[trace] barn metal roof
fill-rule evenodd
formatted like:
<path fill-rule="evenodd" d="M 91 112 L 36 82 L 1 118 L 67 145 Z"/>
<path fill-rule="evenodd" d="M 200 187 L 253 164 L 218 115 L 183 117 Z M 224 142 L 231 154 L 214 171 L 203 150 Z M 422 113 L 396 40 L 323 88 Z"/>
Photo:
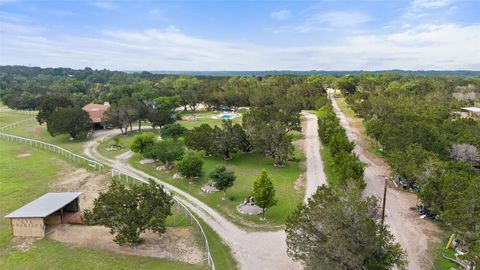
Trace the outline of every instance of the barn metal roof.
<path fill-rule="evenodd" d="M 59 210 L 80 196 L 82 192 L 63 192 L 59 193 L 47 193 L 33 201 L 29 203 L 9 214 L 4 217 L 6 218 L 15 218 L 38 217 L 46 217 L 55 212 Z"/>

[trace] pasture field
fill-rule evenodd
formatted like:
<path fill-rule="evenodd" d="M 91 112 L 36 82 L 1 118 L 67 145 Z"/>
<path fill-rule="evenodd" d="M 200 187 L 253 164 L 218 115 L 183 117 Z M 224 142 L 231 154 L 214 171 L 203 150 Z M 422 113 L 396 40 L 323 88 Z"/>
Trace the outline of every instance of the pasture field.
<path fill-rule="evenodd" d="M 205 266 L 195 266 L 167 260 L 133 256 L 127 256 L 105 251 L 100 251 L 83 248 L 73 247 L 48 239 L 44 239 L 25 246 L 17 243 L 17 239 L 12 239 L 8 220 L 2 218 L 0 222 L 0 269 L 65 269 L 65 265 L 69 264 L 69 269 L 129 269 L 139 267 L 143 269 L 205 269 Z M 0 217 L 49 191 L 48 185 L 60 179 L 57 171 L 70 171 L 74 169 L 72 166 L 50 153 L 30 147 L 0 140 Z"/>

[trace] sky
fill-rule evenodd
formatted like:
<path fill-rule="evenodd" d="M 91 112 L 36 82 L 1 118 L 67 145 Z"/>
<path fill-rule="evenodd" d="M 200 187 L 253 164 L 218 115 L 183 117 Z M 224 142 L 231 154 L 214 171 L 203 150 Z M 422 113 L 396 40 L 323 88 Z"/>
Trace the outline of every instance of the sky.
<path fill-rule="evenodd" d="M 397 69 L 416 70 L 434 69 L 439 70 L 480 70 L 480 0 L 377 0 L 269 1 L 156 1 L 98 0 L 76 1 L 59 0 L 55 1 L 0 0 L 0 65 L 21 65 L 47 67 L 61 67 L 121 70 L 186 70 L 190 71 L 237 70 L 377 70 Z"/>

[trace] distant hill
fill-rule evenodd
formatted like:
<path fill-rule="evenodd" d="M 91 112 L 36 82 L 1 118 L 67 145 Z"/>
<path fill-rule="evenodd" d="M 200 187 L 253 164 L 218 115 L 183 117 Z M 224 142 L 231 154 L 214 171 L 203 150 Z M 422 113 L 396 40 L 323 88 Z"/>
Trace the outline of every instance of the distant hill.
<path fill-rule="evenodd" d="M 36 67 L 0 65 L 0 72 L 8 74 L 13 74 L 27 76 L 36 76 L 40 74 L 46 74 L 56 76 L 73 76 L 82 79 L 86 76 L 90 75 L 95 71 L 96 75 L 106 76 L 119 75 L 123 73 L 132 74 L 145 78 L 150 77 L 161 77 L 165 75 L 188 75 L 200 77 L 218 77 L 241 76 L 260 76 L 258 77 L 273 75 L 294 75 L 298 76 L 315 74 L 341 76 L 348 75 L 373 74 L 377 74 L 394 73 L 406 76 L 443 76 L 480 77 L 480 70 L 476 71 L 472 70 L 419 70 L 390 70 L 368 71 L 361 70 L 343 71 L 329 71 L 321 70 L 299 71 L 286 70 L 254 71 L 173 71 L 169 70 L 153 71 L 128 70 L 122 71 L 108 70 L 94 70 L 90 68 L 81 69 L 61 68 L 44 68 Z"/>
<path fill-rule="evenodd" d="M 347 75 L 372 74 L 397 73 L 403 75 L 430 76 L 480 76 L 480 71 L 466 70 L 444 70 L 446 71 L 438 70 L 390 70 L 368 71 L 361 70 L 343 71 L 332 71 L 318 70 L 302 71 L 282 70 L 260 71 L 173 71 L 166 70 L 162 71 L 146 71 L 155 74 L 178 75 L 207 76 L 214 76 L 218 77 L 231 76 L 257 76 L 280 75 L 311 75 L 315 74 L 340 76 Z M 143 71 L 124 71 L 128 73 L 137 73 Z"/>

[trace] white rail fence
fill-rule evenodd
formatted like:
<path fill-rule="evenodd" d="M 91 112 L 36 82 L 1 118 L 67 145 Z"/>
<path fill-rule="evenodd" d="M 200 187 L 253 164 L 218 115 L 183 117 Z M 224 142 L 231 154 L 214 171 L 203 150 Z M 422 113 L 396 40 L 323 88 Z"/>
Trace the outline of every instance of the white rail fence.
<path fill-rule="evenodd" d="M 206 260 L 211 269 L 215 270 L 214 262 L 211 254 L 207 237 L 203 228 L 198 219 L 192 213 L 187 206 L 182 203 L 172 192 L 171 194 L 174 200 L 177 204 L 183 208 L 184 212 L 187 213 L 194 222 L 193 223 L 200 232 L 205 242 L 205 245 L 207 257 Z M 117 169 L 111 168 L 112 178 L 117 178 L 117 179 L 126 181 L 128 184 L 130 181 L 134 181 L 144 183 L 148 183 L 148 181 L 131 175 L 120 171 Z"/>
<path fill-rule="evenodd" d="M 84 164 L 93 168 L 96 170 L 102 170 L 105 166 L 101 163 L 81 156 L 61 147 L 52 144 L 37 140 L 14 135 L 8 134 L 3 131 L 14 128 L 22 124 L 29 122 L 35 121 L 35 118 L 29 118 L 9 124 L 0 128 L 0 138 L 5 140 L 24 144 L 32 146 L 37 148 L 44 149 L 57 153 L 74 162 L 80 164 Z"/>
<path fill-rule="evenodd" d="M 43 149 L 45 149 L 61 155 L 65 157 L 69 160 L 81 164 L 85 164 L 97 170 L 101 170 L 105 168 L 109 168 L 109 166 L 93 160 L 81 156 L 61 147 L 48 143 L 37 140 L 5 133 L 5 130 L 14 128 L 26 123 L 36 121 L 35 117 L 22 120 L 0 127 L 0 138 L 8 141 L 20 143 Z M 203 228 L 199 221 L 185 205 L 177 198 L 172 194 L 174 200 L 194 222 L 193 223 L 198 231 L 200 231 L 204 241 L 205 241 L 206 254 L 207 256 L 206 260 L 209 266 L 213 270 L 215 270 L 215 265 L 211 254 L 207 237 Z M 114 168 L 110 168 L 112 177 L 117 179 L 124 180 L 128 183 L 132 181 L 143 183 L 148 183 L 148 181 L 131 175 Z"/>

